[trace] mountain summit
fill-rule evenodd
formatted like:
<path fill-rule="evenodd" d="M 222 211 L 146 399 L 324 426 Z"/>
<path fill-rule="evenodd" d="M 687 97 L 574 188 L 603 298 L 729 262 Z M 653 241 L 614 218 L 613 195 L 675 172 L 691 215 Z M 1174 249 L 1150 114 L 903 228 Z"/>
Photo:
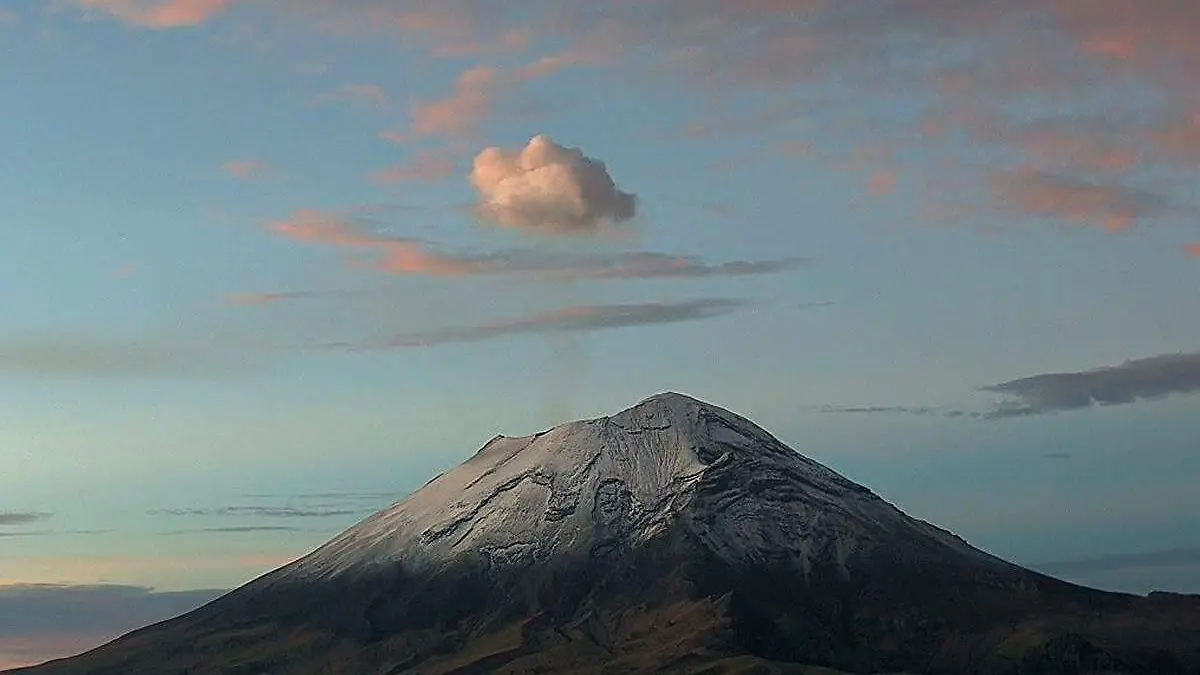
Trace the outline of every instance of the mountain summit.
<path fill-rule="evenodd" d="M 654 396 L 614 416 L 567 424 L 530 437 L 496 437 L 465 463 L 435 479 L 407 499 L 359 524 L 287 570 L 283 578 L 293 581 L 314 581 L 363 576 L 397 564 L 412 572 L 430 572 L 463 561 L 482 562 L 490 573 L 572 559 L 593 559 L 636 549 L 679 528 L 713 555 L 732 565 L 771 560 L 795 562 L 807 575 L 814 565 L 832 564 L 846 577 L 857 552 L 885 545 L 900 546 L 912 557 L 951 558 L 1001 570 L 1004 566 L 944 532 L 908 518 L 864 488 L 793 451 L 749 420 L 677 393 Z"/>
<path fill-rule="evenodd" d="M 1165 675 L 1200 674 L 1200 602 L 1178 597 L 1137 597 L 1086 589 L 1034 573 L 980 551 L 948 532 L 907 516 L 870 491 L 791 449 L 743 417 L 680 394 L 665 392 L 610 417 L 574 422 L 528 437 L 497 436 L 462 464 L 309 554 L 183 617 L 139 631 L 81 656 L 22 671 L 34 675 L 401 673 L 831 673 L 818 665 L 850 672 L 967 673 L 1021 675 L 1095 672 Z"/>

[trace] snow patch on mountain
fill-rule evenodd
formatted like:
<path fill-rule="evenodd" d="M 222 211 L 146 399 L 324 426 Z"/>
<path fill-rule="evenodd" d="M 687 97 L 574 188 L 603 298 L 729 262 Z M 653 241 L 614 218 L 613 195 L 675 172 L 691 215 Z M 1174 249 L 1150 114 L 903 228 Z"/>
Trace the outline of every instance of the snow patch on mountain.
<path fill-rule="evenodd" d="M 530 565 L 568 554 L 591 555 L 609 545 L 635 547 L 680 525 L 717 555 L 732 561 L 791 560 L 807 572 L 817 559 L 832 559 L 847 575 L 855 552 L 895 540 L 913 539 L 975 559 L 999 563 L 942 530 L 909 518 L 866 489 L 818 463 L 800 455 L 746 419 L 680 394 L 668 393 L 652 397 L 614 416 L 570 423 L 528 437 L 495 437 L 463 464 L 439 476 L 401 502 L 366 519 L 283 571 L 283 580 L 310 581 L 365 574 L 400 563 L 409 572 L 434 571 L 469 557 L 499 567 Z"/>

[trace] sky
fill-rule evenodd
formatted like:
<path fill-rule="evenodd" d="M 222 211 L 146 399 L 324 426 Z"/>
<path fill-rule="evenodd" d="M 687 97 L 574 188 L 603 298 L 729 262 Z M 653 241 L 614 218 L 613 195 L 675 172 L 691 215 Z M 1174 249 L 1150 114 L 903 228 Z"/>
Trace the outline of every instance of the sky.
<path fill-rule="evenodd" d="M 795 448 L 990 552 L 1063 578 L 1115 590 L 1200 592 L 1200 398 L 1200 230 L 1195 182 L 1200 160 L 1200 6 L 1191 0 L 659 0 L 648 2 L 442 0 L 0 0 L 0 278 L 5 315 L 0 334 L 0 668 L 75 653 L 143 624 L 181 612 L 301 555 L 469 456 L 495 434 L 526 435 L 568 420 L 611 414 L 659 391 L 681 391 L 749 417 Z"/>

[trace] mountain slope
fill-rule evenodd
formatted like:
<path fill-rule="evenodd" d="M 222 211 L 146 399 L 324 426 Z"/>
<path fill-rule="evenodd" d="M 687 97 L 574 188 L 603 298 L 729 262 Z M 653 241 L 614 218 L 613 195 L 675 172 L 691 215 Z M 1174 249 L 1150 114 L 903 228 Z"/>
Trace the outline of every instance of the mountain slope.
<path fill-rule="evenodd" d="M 364 521 L 289 569 L 285 578 L 296 581 L 323 580 L 368 573 L 372 568 L 398 563 L 413 571 L 426 571 L 465 557 L 481 557 L 496 568 L 528 565 L 563 556 L 590 555 L 610 541 L 636 547 L 683 523 L 727 562 L 739 563 L 766 558 L 792 558 L 805 570 L 828 553 L 844 568 L 851 553 L 882 538 L 899 538 L 934 549 L 930 554 L 962 557 L 980 564 L 1004 568 L 1007 564 L 978 552 L 947 533 L 910 519 L 862 487 L 796 453 L 745 419 L 677 394 L 663 394 L 614 416 L 569 424 L 526 438 L 495 437 L 467 462 L 437 478 L 403 502 Z"/>
<path fill-rule="evenodd" d="M 611 417 L 572 423 L 526 438 L 496 437 L 466 462 L 313 552 L 184 617 L 133 634 L 88 654 L 27 671 L 36 675 L 160 673 L 317 673 L 676 672 L 680 673 L 805 672 L 814 665 L 854 672 L 1029 674 L 1109 671 L 1161 675 L 1200 673 L 1200 603 L 1184 598 L 1140 598 L 1085 589 L 1033 573 L 979 551 L 949 533 L 905 515 L 870 491 L 795 452 L 744 418 L 679 394 L 661 394 Z"/>

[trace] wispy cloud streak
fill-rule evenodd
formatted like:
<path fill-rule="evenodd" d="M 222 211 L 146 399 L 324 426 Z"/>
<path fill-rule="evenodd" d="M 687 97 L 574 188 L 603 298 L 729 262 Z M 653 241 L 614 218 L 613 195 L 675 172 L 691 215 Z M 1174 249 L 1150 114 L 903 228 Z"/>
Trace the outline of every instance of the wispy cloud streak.
<path fill-rule="evenodd" d="M 457 164 L 451 154 L 427 151 L 421 151 L 415 155 L 409 163 L 389 167 L 376 172 L 371 176 L 374 182 L 381 184 L 410 183 L 414 182 L 427 183 L 435 183 L 450 177 L 454 172 Z"/>
<path fill-rule="evenodd" d="M 1181 548 L 1167 550 L 1092 557 L 1050 562 L 1032 565 L 1035 569 L 1050 574 L 1060 574 L 1067 575 L 1112 572 L 1130 569 L 1200 565 L 1200 548 Z"/>
<path fill-rule="evenodd" d="M 44 521 L 52 517 L 52 514 L 35 512 L 10 512 L 0 511 L 0 526 L 19 526 L 32 524 Z"/>
<path fill-rule="evenodd" d="M 1066 175 L 1025 169 L 995 173 L 992 178 L 993 195 L 1001 207 L 1008 207 L 1025 216 L 1047 218 L 1057 218 L 1069 223 L 1083 225 L 1098 225 L 1110 231 L 1125 229 L 1145 218 L 1160 214 L 1167 209 L 1167 201 L 1160 195 L 1115 184 L 1100 183 Z"/>
<path fill-rule="evenodd" d="M 345 100 L 351 101 L 364 102 L 376 107 L 383 107 L 387 105 L 388 101 L 388 97 L 387 93 L 382 86 L 375 84 L 351 83 L 343 86 L 340 91 L 342 96 Z"/>
<path fill-rule="evenodd" d="M 269 174 L 269 168 L 263 160 L 257 158 L 234 159 L 223 163 L 221 168 L 227 175 L 233 178 L 244 181 L 252 181 L 264 178 Z"/>
<path fill-rule="evenodd" d="M 416 239 L 382 236 L 364 232 L 349 218 L 335 212 L 301 211 L 286 220 L 272 223 L 269 228 L 279 236 L 306 243 L 375 253 L 376 258 L 369 264 L 372 268 L 391 275 L 454 278 L 481 276 L 515 276 L 556 281 L 567 280 L 588 280 L 683 279 L 750 276 L 777 273 L 797 268 L 806 260 L 798 257 L 753 261 L 734 261 L 712 264 L 695 257 L 644 251 L 621 251 L 606 253 L 553 252 L 540 249 L 519 249 L 480 254 L 455 254 L 436 251 Z M 274 294 L 247 294 L 236 296 L 244 305 L 269 304 L 274 301 L 291 299 L 287 293 Z M 295 292 L 297 298 L 308 296 L 310 292 Z"/>
<path fill-rule="evenodd" d="M 364 510 L 341 507 L 315 507 L 267 506 L 227 506 L 212 508 L 176 508 L 156 509 L 149 511 L 149 515 L 183 517 L 239 517 L 262 518 L 315 518 L 338 517 L 360 514 Z"/>
<path fill-rule="evenodd" d="M 214 527 L 174 530 L 162 533 L 166 536 L 177 536 L 195 534 L 246 534 L 269 533 L 296 532 L 305 531 L 298 528 L 289 526 L 269 525 L 254 525 L 252 526 L 240 526 Z"/>
<path fill-rule="evenodd" d="M 13 337 L 0 341 L 0 375 L 12 375 L 45 377 L 146 376 L 179 373 L 212 373 L 222 369 L 225 364 L 213 351 L 182 340 L 163 339 L 125 342 L 96 336 L 85 335 L 68 339 L 58 336 Z"/>
<path fill-rule="evenodd" d="M 376 344 L 338 344 L 330 346 L 353 351 L 418 348 L 450 344 L 479 342 L 511 336 L 552 333 L 572 333 L 696 321 L 723 316 L 743 308 L 746 303 L 732 299 L 710 298 L 678 302 L 660 302 L 605 305 L 592 305 L 569 307 L 512 319 L 507 319 L 475 325 L 461 326 L 402 334 Z"/>
<path fill-rule="evenodd" d="M 152 29 L 168 29 L 195 26 L 205 23 L 232 4 L 234 0 L 76 0 L 82 7 L 97 9 L 108 13 L 131 25 Z"/>
<path fill-rule="evenodd" d="M 319 290 L 278 291 L 264 292 L 239 292 L 230 294 L 225 298 L 229 304 L 241 307 L 263 307 L 279 303 L 299 300 L 314 299 L 356 297 L 364 292 L 348 289 L 326 289 Z"/>
<path fill-rule="evenodd" d="M 951 411 L 938 407 L 928 406 L 849 406 L 821 405 L 812 408 L 819 412 L 827 414 L 862 415 L 897 414 L 902 414 L 920 416 L 960 416 L 967 413 Z"/>

